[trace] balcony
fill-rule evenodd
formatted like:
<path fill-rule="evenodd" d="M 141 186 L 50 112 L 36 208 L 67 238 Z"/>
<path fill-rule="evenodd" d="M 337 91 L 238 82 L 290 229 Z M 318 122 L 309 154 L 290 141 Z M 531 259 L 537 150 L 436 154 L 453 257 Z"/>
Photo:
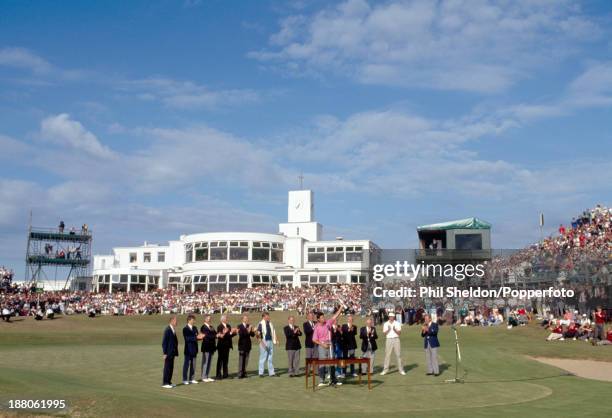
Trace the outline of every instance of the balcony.
<path fill-rule="evenodd" d="M 416 260 L 419 261 L 439 263 L 444 262 L 449 262 L 451 263 L 456 262 L 477 260 L 478 261 L 490 260 L 492 256 L 492 249 L 474 250 L 437 249 L 419 249 L 415 250 Z"/>
<path fill-rule="evenodd" d="M 32 228 L 30 232 L 30 239 L 35 240 L 58 241 L 64 241 L 86 243 L 91 240 L 91 231 L 87 231 L 85 234 L 83 231 L 77 231 L 73 233 L 64 231 L 60 233 L 58 229 L 38 228 Z"/>

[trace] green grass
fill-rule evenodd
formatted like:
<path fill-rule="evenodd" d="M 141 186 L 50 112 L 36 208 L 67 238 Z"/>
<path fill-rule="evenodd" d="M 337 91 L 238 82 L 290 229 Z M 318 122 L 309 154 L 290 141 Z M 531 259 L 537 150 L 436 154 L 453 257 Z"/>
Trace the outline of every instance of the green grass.
<path fill-rule="evenodd" d="M 28 319 L 0 325 L 0 416 L 16 413 L 6 409 L 8 399 L 65 399 L 70 408 L 62 412 L 42 411 L 48 415 L 120 417 L 125 416 L 161 417 L 174 416 L 225 417 L 337 417 L 374 416 L 397 417 L 566 417 L 570 416 L 599 417 L 612 415 L 612 384 L 571 376 L 559 369 L 531 360 L 526 356 L 537 356 L 612 361 L 612 347 L 594 347 L 581 341 L 545 342 L 546 332 L 535 326 L 516 328 L 463 328 L 459 330 L 465 367 L 468 371 L 465 384 L 447 384 L 443 381 L 454 376 L 454 342 L 449 327 L 441 327 L 441 362 L 445 364 L 440 378 L 425 376 L 424 355 L 418 327 L 405 327 L 402 336 L 402 354 L 408 374 L 402 377 L 394 371 L 385 377 L 375 375 L 372 392 L 351 378 L 340 388 L 322 388 L 315 393 L 304 388 L 304 378 L 252 378 L 178 387 L 172 390 L 161 389 L 161 335 L 168 317 L 102 317 L 93 319 L 76 316 L 38 322 Z M 282 374 L 286 369 L 286 356 L 282 342 L 275 352 L 275 364 Z M 174 382 L 181 381 L 183 341 L 180 337 L 180 357 L 176 360 Z M 256 347 L 251 354 L 249 369 L 252 375 L 256 373 L 258 351 Z M 273 320 L 279 333 L 287 314 L 273 313 Z M 237 351 L 230 356 L 230 373 L 235 376 L 237 365 Z M 383 349 L 377 354 L 376 367 L 381 368 Z M 179 329 L 184 325 L 184 318 L 179 318 Z M 230 323 L 237 324 L 237 317 L 232 317 Z M 33 414 L 22 410 L 21 415 Z M 252 323 L 259 318 L 253 314 Z"/>

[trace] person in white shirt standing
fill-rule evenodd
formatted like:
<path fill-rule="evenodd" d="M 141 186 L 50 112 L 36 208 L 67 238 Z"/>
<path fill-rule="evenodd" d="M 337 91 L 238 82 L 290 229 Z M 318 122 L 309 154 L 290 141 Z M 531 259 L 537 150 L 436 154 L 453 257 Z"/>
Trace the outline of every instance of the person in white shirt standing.
<path fill-rule="evenodd" d="M 395 352 L 399 372 L 402 376 L 406 374 L 403 369 L 401 357 L 400 334 L 401 336 L 401 324 L 395 321 L 395 313 L 390 311 L 388 321 L 383 324 L 383 332 L 386 336 L 385 356 L 383 370 L 380 375 L 387 374 L 389 367 L 390 360 L 392 352 Z"/>

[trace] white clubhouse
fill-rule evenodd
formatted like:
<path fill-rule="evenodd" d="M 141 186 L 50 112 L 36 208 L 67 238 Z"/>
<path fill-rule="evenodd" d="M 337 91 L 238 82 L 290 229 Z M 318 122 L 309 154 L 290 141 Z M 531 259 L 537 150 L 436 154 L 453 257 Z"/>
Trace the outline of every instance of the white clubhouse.
<path fill-rule="evenodd" d="M 121 291 L 150 290 L 158 288 L 176 288 L 188 291 L 224 291 L 245 287 L 279 285 L 294 286 L 353 283 L 362 284 L 368 280 L 367 274 L 368 256 L 370 250 L 378 247 L 370 240 L 345 240 L 341 238 L 327 241 L 321 239 L 323 226 L 314 220 L 313 192 L 309 190 L 289 191 L 288 208 L 288 222 L 279 224 L 279 233 L 227 232 L 215 232 L 184 235 L 166 245 L 145 244 L 137 247 L 115 247 L 112 255 L 94 255 L 93 291 Z"/>

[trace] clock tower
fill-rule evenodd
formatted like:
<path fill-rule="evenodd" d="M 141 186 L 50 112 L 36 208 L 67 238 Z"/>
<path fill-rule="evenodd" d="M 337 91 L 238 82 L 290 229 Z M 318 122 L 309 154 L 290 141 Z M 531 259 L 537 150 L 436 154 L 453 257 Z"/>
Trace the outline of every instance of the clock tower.
<path fill-rule="evenodd" d="M 288 202 L 288 222 L 279 225 L 279 232 L 284 234 L 288 237 L 302 238 L 311 241 L 318 241 L 322 234 L 322 226 L 314 220 L 314 213 L 313 192 L 310 190 L 298 190 L 296 191 L 289 191 Z"/>
<path fill-rule="evenodd" d="M 292 223 L 295 222 L 312 222 L 314 219 L 314 213 L 313 194 L 311 190 L 300 190 L 298 191 L 289 191 L 288 208 L 288 222 Z"/>

